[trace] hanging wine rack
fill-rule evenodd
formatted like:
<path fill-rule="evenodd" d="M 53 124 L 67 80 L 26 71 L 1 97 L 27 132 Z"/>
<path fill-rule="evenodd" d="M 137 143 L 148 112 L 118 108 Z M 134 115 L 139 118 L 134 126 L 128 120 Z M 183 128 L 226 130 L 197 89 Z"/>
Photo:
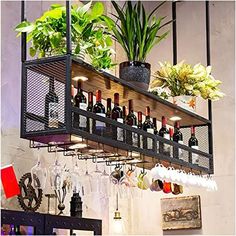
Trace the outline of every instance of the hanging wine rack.
<path fill-rule="evenodd" d="M 88 154 L 96 150 L 98 145 L 102 146 L 102 150 L 107 154 L 102 154 L 101 157 L 106 160 L 134 162 L 141 166 L 148 169 L 152 168 L 155 163 L 161 160 L 165 162 L 189 168 L 207 173 L 210 173 L 212 164 L 212 155 L 207 153 L 208 147 L 207 135 L 208 127 L 212 124 L 209 120 L 181 108 L 157 97 L 148 92 L 141 89 L 106 72 L 100 72 L 96 70 L 90 65 L 72 56 L 61 56 L 34 60 L 24 62 L 22 88 L 23 92 L 21 137 L 37 142 L 53 146 L 57 145 L 66 155 L 74 154 L 73 149 L 79 149 L 79 153 Z M 185 145 L 179 144 L 163 138 L 132 127 L 108 118 L 99 116 L 93 113 L 79 109 L 71 104 L 71 84 L 76 85 L 73 78 L 81 76 L 88 78 L 83 83 L 83 89 L 86 93 L 90 91 L 94 93 L 98 89 L 102 90 L 103 100 L 113 96 L 114 92 L 119 92 L 120 96 L 120 105 L 127 105 L 128 99 L 134 99 L 134 110 L 144 112 L 144 104 L 151 106 L 153 116 L 160 120 L 163 113 L 168 119 L 169 125 L 174 126 L 170 118 L 178 115 L 181 119 L 181 130 L 188 138 L 190 135 L 190 127 L 195 124 L 200 143 L 200 150 L 195 150 Z M 54 77 L 55 91 L 59 99 L 58 115 L 59 123 L 58 128 L 46 128 L 45 124 L 48 122 L 44 115 L 45 107 L 45 97 L 49 90 L 49 84 L 45 81 Z M 90 120 L 103 122 L 105 127 L 103 132 L 97 133 L 90 130 L 84 130 L 74 127 L 73 118 L 76 115 L 83 116 Z M 124 135 L 124 139 L 119 141 L 108 130 L 115 130 L 120 127 L 124 134 L 134 133 L 143 142 L 135 145 Z M 160 145 L 166 145 L 169 150 L 169 153 L 161 153 L 159 149 Z M 199 165 L 192 164 L 192 154 L 199 156 Z M 147 139 L 151 140 L 152 146 L 149 150 L 144 146 Z M 177 159 L 173 150 L 180 150 L 182 157 Z"/>
<path fill-rule="evenodd" d="M 46 146 L 49 152 L 55 151 L 55 145 L 58 151 L 62 151 L 65 156 L 70 155 L 74 155 L 77 151 L 80 157 L 86 159 L 90 158 L 93 159 L 95 152 L 97 157 L 101 158 L 100 162 L 106 162 L 107 164 L 118 163 L 135 164 L 146 169 L 150 169 L 158 162 L 183 168 L 191 169 L 199 173 L 213 174 L 212 135 L 212 123 L 210 118 L 209 120 L 175 105 L 139 88 L 128 82 L 103 71 L 98 71 L 90 65 L 78 59 L 71 55 L 71 50 L 70 27 L 67 27 L 67 54 L 62 56 L 56 56 L 33 60 L 26 60 L 26 46 L 25 33 L 22 37 L 22 66 L 21 111 L 21 138 L 31 140 L 31 147 Z M 102 90 L 102 99 L 113 98 L 114 93 L 118 92 L 120 95 L 120 106 L 127 105 L 129 99 L 134 99 L 134 110 L 144 112 L 145 106 L 150 106 L 153 117 L 160 121 L 163 114 L 168 118 L 168 125 L 173 126 L 173 123 L 170 118 L 176 116 L 181 117 L 181 125 L 180 129 L 184 137 L 190 137 L 190 128 L 193 124 L 196 128 L 196 135 L 199 141 L 199 150 L 193 149 L 187 146 L 187 140 L 184 139 L 184 144 L 180 144 L 146 132 L 108 118 L 99 116 L 94 113 L 82 110 L 72 105 L 71 100 L 71 85 L 76 86 L 74 78 L 83 76 L 88 79 L 82 83 L 84 92 L 94 92 L 98 89 Z M 54 80 L 55 91 L 59 99 L 58 114 L 58 127 L 48 129 L 46 125 L 48 121 L 45 115 L 45 99 L 46 95 L 49 91 L 49 83 L 46 82 L 51 78 L 55 79 Z M 82 130 L 74 126 L 73 119 L 74 115 L 83 116 L 88 120 L 104 122 L 104 131 L 98 134 L 92 130 Z M 126 138 L 131 135 L 124 135 L 123 140 L 117 140 L 117 137 L 106 131 L 107 127 L 112 130 L 120 129 L 125 134 L 135 134 L 138 138 L 138 143 L 134 145 L 132 139 Z M 70 25 L 70 1 L 66 2 L 67 16 L 67 25 Z M 198 165 L 192 163 L 192 159 L 193 155 L 198 156 L 199 160 Z M 25 20 L 24 1 L 22 1 L 22 20 Z M 144 143 L 151 140 L 152 145 L 149 150 Z M 164 144 L 168 151 L 163 153 L 160 149 Z M 99 150 L 102 150 L 99 157 Z M 35 146 L 35 142 L 40 143 Z"/>

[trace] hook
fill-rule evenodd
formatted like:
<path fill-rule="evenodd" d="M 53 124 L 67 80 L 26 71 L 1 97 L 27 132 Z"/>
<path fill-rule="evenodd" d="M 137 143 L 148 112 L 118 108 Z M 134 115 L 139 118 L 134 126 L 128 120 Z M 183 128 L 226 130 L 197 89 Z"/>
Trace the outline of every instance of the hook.
<path fill-rule="evenodd" d="M 141 174 L 146 174 L 145 169 L 143 164 L 143 167 L 141 171 Z"/>
<path fill-rule="evenodd" d="M 119 170 L 122 168 L 119 163 L 116 163 L 115 168 Z"/>
<path fill-rule="evenodd" d="M 95 163 L 97 162 L 97 158 L 94 154 L 92 157 L 92 162 Z"/>
<path fill-rule="evenodd" d="M 131 168 L 129 166 L 128 170 L 132 172 L 133 172 L 133 166 L 134 165 L 130 164 Z"/>
<path fill-rule="evenodd" d="M 110 166 L 110 162 L 108 158 L 106 161 L 105 159 L 106 166 Z"/>

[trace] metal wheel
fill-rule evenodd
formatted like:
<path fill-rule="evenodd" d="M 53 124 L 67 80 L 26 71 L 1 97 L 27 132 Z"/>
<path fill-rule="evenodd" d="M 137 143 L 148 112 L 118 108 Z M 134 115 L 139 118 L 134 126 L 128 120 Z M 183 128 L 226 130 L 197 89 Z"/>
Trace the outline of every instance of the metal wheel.
<path fill-rule="evenodd" d="M 20 205 L 24 211 L 28 211 L 33 212 L 37 210 L 40 206 L 42 199 L 43 193 L 42 189 L 35 189 L 32 185 L 32 180 L 31 173 L 25 173 L 21 178 L 19 182 L 19 185 L 21 193 L 18 196 L 18 201 Z M 39 179 L 34 174 L 34 178 L 37 183 L 40 184 Z"/>

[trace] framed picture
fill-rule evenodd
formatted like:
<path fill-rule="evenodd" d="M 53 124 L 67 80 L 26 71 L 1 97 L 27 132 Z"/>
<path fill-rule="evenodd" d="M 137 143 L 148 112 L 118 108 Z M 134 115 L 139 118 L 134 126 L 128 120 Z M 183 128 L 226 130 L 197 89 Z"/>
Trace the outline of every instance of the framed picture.
<path fill-rule="evenodd" d="M 161 203 L 162 223 L 162 229 L 164 230 L 185 229 L 200 229 L 202 226 L 201 217 L 200 196 L 184 196 L 186 197 L 169 198 L 165 198 L 161 199 Z"/>

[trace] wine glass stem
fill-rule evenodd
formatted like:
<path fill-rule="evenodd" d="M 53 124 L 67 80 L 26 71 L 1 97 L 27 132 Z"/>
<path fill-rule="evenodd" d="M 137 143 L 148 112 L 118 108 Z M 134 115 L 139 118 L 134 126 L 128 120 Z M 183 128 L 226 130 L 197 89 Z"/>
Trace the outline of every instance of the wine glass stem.
<path fill-rule="evenodd" d="M 41 160 L 40 155 L 40 149 L 38 147 L 38 153 L 37 164 L 39 164 Z"/>

